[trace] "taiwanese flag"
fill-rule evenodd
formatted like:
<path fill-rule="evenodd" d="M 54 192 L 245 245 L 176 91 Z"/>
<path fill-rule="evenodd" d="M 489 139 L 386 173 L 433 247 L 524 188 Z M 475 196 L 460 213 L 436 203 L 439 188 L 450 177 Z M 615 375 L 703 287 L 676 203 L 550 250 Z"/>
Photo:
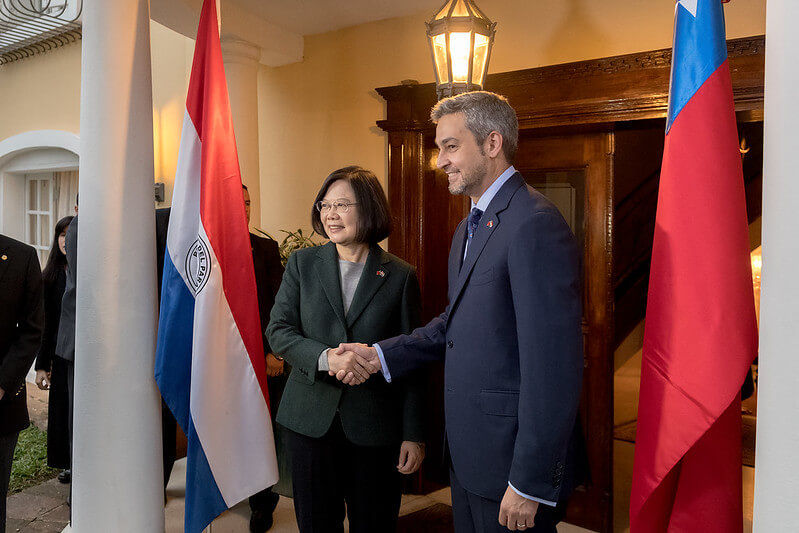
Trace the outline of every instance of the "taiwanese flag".
<path fill-rule="evenodd" d="M 742 531 L 741 426 L 740 389 L 758 347 L 744 189 L 725 36 L 723 6 L 720 0 L 679 0 L 676 5 L 674 41 L 666 135 L 660 182 L 646 318 L 630 511 L 631 533 L 673 532 L 732 533 Z"/>
<path fill-rule="evenodd" d="M 242 187 L 219 38 L 215 0 L 205 0 L 201 13 L 188 92 L 168 232 L 162 284 L 155 375 L 161 393 L 188 438 L 185 513 L 185 532 L 199 533 L 219 514 L 251 495 L 276 483 L 278 478 L 272 425 L 269 411 L 264 351 L 249 233 L 244 210 Z"/>

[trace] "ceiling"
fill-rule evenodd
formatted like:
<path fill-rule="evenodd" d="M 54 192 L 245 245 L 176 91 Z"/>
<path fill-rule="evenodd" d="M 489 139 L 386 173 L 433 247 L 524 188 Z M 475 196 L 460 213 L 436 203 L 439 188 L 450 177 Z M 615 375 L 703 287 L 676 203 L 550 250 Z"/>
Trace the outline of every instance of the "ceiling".
<path fill-rule="evenodd" d="M 431 18 L 436 9 L 444 5 L 444 0 L 221 0 L 222 4 L 228 1 L 233 1 L 248 10 L 281 28 L 303 35 L 307 35 L 325 32 L 374 21 L 409 15 L 427 10 Z"/>
<path fill-rule="evenodd" d="M 303 60 L 305 36 L 390 18 L 428 12 L 430 18 L 444 4 L 444 0 L 217 0 L 220 6 L 222 37 L 252 43 L 260 49 L 260 63 L 269 66 L 279 66 Z M 196 36 L 198 20 L 203 0 L 150 0 L 150 13 L 153 20 L 192 39 Z"/>

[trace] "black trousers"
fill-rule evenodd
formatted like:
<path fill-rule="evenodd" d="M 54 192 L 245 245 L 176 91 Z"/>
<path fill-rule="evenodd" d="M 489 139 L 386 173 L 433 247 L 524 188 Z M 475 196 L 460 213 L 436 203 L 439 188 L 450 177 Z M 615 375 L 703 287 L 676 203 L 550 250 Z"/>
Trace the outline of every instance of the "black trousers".
<path fill-rule="evenodd" d="M 396 531 L 401 495 L 400 475 L 396 467 L 399 456 L 399 445 L 382 447 L 358 446 L 348 441 L 343 432 L 339 418 L 336 416 L 329 431 L 322 438 L 312 438 L 287 430 L 286 441 L 291 460 L 295 512 L 300 533 L 342 533 L 345 514 L 345 504 L 350 533 L 390 533 Z"/>
<path fill-rule="evenodd" d="M 65 469 L 70 469 L 70 447 L 71 437 L 69 425 L 70 410 L 67 369 L 68 362 L 60 357 L 54 356 L 52 360 L 50 387 L 48 397 L 47 453 L 47 465 L 54 468 Z"/>
<path fill-rule="evenodd" d="M 10 478 L 14 451 L 18 439 L 19 431 L 8 435 L 0 436 L 0 533 L 5 533 L 6 519 L 6 500 Z"/>
<path fill-rule="evenodd" d="M 458 533 L 500 533 L 510 531 L 505 527 L 500 525 L 498 520 L 499 514 L 500 502 L 481 497 L 464 489 L 460 484 L 454 471 L 450 469 L 451 490 L 454 520 L 454 530 Z M 565 516 L 566 503 L 562 502 L 556 508 L 540 503 L 535 517 L 535 526 L 524 530 L 530 533 L 557 533 L 556 525 Z"/>

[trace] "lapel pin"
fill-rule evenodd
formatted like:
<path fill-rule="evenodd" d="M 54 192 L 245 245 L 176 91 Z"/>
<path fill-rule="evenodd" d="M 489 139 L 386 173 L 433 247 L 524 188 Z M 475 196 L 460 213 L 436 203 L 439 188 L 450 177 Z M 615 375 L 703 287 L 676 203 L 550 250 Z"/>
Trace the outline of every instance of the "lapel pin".
<path fill-rule="evenodd" d="M 385 277 L 386 274 L 384 270 L 378 270 L 376 273 L 376 275 L 381 277 Z"/>
<path fill-rule="evenodd" d="M 493 228 L 493 220 L 489 220 L 486 225 L 489 228 Z"/>
<path fill-rule="evenodd" d="M 4 260 L 3 261 L 7 260 L 7 255 L 3 254 L 1 258 L 0 256 L 0 259 Z"/>

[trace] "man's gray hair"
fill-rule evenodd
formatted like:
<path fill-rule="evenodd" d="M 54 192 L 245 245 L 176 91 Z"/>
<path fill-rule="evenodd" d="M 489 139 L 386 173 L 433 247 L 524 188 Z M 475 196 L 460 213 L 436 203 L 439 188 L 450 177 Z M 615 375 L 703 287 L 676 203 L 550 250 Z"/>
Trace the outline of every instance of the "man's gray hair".
<path fill-rule="evenodd" d="M 465 125 L 473 134 L 477 143 L 481 146 L 492 131 L 497 131 L 503 138 L 503 152 L 509 164 L 513 162 L 518 148 L 518 121 L 515 111 L 510 105 L 506 97 L 486 91 L 473 91 L 446 98 L 438 102 L 431 110 L 431 119 L 436 125 L 443 116 L 456 113 L 463 113 L 465 117 Z"/>

